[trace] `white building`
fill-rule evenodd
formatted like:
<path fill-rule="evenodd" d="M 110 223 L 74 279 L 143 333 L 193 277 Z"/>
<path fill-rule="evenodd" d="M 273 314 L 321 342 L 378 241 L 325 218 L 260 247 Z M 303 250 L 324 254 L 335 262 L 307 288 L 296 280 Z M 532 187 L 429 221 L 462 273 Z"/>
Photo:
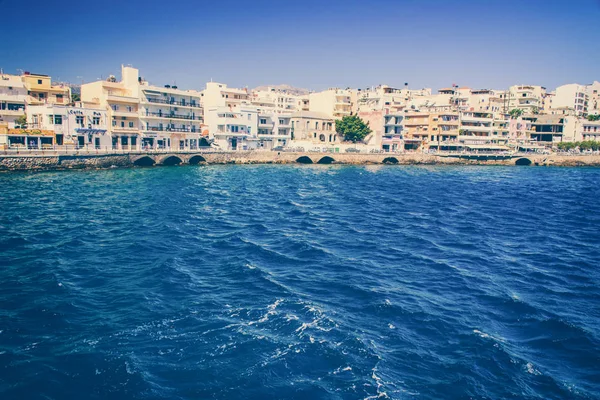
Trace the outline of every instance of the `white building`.
<path fill-rule="evenodd" d="M 27 99 L 27 90 L 24 85 L 20 76 L 2 74 L 4 75 L 0 75 L 0 122 L 6 122 L 9 128 L 14 128 L 16 119 L 25 115 L 25 106 Z"/>
<path fill-rule="evenodd" d="M 201 134 L 201 125 L 203 121 L 203 114 L 201 102 L 201 97 L 199 92 L 181 90 L 174 86 L 167 85 L 163 87 L 148 85 L 143 82 L 139 87 L 140 109 L 140 119 L 142 136 L 142 144 L 144 148 L 174 149 L 179 150 L 194 149 L 198 148 Z"/>
<path fill-rule="evenodd" d="M 596 81 L 594 83 L 586 86 L 586 93 L 588 97 L 588 114 L 593 115 L 600 115 L 600 82 Z"/>
<path fill-rule="evenodd" d="M 27 116 L 28 128 L 53 131 L 55 135 L 55 143 L 52 143 L 52 138 L 42 139 L 36 144 L 34 139 L 30 139 L 31 143 L 27 143 L 28 147 L 43 148 L 45 144 L 61 146 L 71 146 L 76 148 L 99 149 L 105 150 L 112 148 L 112 141 L 107 129 L 108 116 L 106 109 L 70 106 L 50 105 L 31 106 L 27 107 Z"/>
<path fill-rule="evenodd" d="M 250 96 L 247 89 L 229 88 L 226 84 L 214 82 L 208 82 L 205 89 L 201 93 L 202 99 L 202 103 L 205 108 L 224 107 L 228 107 L 232 110 L 248 104 L 250 100 Z"/>
<path fill-rule="evenodd" d="M 258 147 L 267 150 L 273 149 L 274 147 L 287 146 L 291 140 L 291 126 L 292 114 L 258 114 L 258 138 L 259 140 Z"/>
<path fill-rule="evenodd" d="M 236 107 L 223 106 L 217 107 L 205 107 L 205 120 L 210 133 L 210 137 L 221 150 L 248 150 L 258 148 L 259 144 L 258 131 L 257 127 L 258 123 L 258 111 L 254 108 L 250 106 L 240 104 Z"/>
<path fill-rule="evenodd" d="M 557 87 L 552 102 L 551 109 L 564 109 L 573 111 L 573 115 L 580 116 L 585 116 L 588 112 L 588 98 L 586 86 L 577 84 L 568 84 Z"/>

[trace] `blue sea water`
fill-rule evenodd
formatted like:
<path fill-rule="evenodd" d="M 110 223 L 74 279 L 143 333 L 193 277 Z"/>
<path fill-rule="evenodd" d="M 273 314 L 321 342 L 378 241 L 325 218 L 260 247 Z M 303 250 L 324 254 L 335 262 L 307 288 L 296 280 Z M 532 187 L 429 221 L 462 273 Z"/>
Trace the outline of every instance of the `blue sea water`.
<path fill-rule="evenodd" d="M 0 399 L 245 399 L 599 399 L 600 391 L 600 169 L 507 167 L 295 166 L 190 166 L 0 175 Z"/>

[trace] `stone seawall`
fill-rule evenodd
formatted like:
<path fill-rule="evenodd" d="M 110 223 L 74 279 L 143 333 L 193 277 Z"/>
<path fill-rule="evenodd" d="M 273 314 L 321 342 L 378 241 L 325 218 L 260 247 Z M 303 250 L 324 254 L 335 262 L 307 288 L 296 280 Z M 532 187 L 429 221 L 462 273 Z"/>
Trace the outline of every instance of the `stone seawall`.
<path fill-rule="evenodd" d="M 0 155 L 0 171 L 26 171 L 80 169 L 100 169 L 104 168 L 164 165 L 207 164 L 323 164 L 374 165 L 378 164 L 407 165 L 506 165 L 559 166 L 600 166 L 600 155 L 565 156 L 561 155 L 526 155 L 452 154 L 436 155 L 415 153 L 403 154 L 320 153 L 305 153 L 253 151 L 243 152 L 171 152 L 151 153 L 143 152 L 112 154 L 16 154 Z"/>

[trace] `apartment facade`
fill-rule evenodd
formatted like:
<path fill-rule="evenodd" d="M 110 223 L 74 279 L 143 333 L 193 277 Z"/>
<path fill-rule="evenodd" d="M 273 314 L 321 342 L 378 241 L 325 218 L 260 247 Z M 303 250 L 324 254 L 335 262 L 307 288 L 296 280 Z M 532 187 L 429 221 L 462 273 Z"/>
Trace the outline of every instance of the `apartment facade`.
<path fill-rule="evenodd" d="M 522 110 L 526 113 L 536 114 L 544 109 L 544 104 L 543 99 L 546 94 L 546 88 L 541 86 L 531 85 L 514 85 L 509 88 L 508 97 L 509 110 L 517 108 Z"/>
<path fill-rule="evenodd" d="M 311 145 L 329 145 L 341 142 L 342 138 L 341 139 L 335 130 L 335 121 L 328 114 L 308 111 L 302 111 L 292 114 L 291 122 L 291 138 L 300 144 Z"/>
<path fill-rule="evenodd" d="M 340 119 L 346 116 L 351 116 L 353 109 L 352 99 L 353 95 L 351 90 L 347 89 L 330 88 L 324 91 L 315 93 L 310 93 L 309 98 L 309 110 L 312 112 L 317 112 L 322 113 L 333 119 Z"/>
<path fill-rule="evenodd" d="M 551 110 L 573 110 L 570 114 L 585 117 L 588 113 L 588 95 L 586 86 L 577 84 L 570 84 L 557 87 L 554 96 L 553 95 Z M 562 114 L 567 114 L 566 112 Z"/>
<path fill-rule="evenodd" d="M 219 149 L 235 151 L 240 150 L 250 150 L 259 148 L 258 125 L 258 113 L 257 109 L 251 106 L 241 104 L 235 108 L 227 106 L 213 107 L 205 107 L 205 118 L 211 138 Z"/>
<path fill-rule="evenodd" d="M 5 122 L 8 128 L 15 128 L 15 120 L 25 115 L 25 111 L 27 99 L 27 91 L 21 77 L 16 75 L 6 75 L 2 74 L 0 77 L 0 122 Z"/>
<path fill-rule="evenodd" d="M 68 105 L 71 101 L 71 90 L 68 86 L 62 85 L 53 85 L 50 76 L 25 72 L 22 76 L 22 80 L 28 94 L 27 103 L 29 105 L 55 104 L 62 105 Z"/>

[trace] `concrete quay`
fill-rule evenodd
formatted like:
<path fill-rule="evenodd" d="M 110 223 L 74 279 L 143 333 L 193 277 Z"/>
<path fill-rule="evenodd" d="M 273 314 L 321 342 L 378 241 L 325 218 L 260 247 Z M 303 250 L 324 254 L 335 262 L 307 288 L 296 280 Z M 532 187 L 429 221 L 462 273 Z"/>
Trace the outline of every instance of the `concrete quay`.
<path fill-rule="evenodd" d="M 58 152 L 54 151 L 8 153 L 0 154 L 0 171 L 20 171 L 86 169 L 96 169 L 120 167 L 189 165 L 222 164 L 325 164 L 370 165 L 386 164 L 395 165 L 519 165 L 542 166 L 600 166 L 600 155 L 519 154 L 446 153 L 440 154 L 405 153 L 336 153 L 253 151 L 241 151 L 233 152 L 200 150 L 182 152 L 172 151 L 150 152 L 131 152 L 113 151 L 105 152 L 83 151 Z"/>

